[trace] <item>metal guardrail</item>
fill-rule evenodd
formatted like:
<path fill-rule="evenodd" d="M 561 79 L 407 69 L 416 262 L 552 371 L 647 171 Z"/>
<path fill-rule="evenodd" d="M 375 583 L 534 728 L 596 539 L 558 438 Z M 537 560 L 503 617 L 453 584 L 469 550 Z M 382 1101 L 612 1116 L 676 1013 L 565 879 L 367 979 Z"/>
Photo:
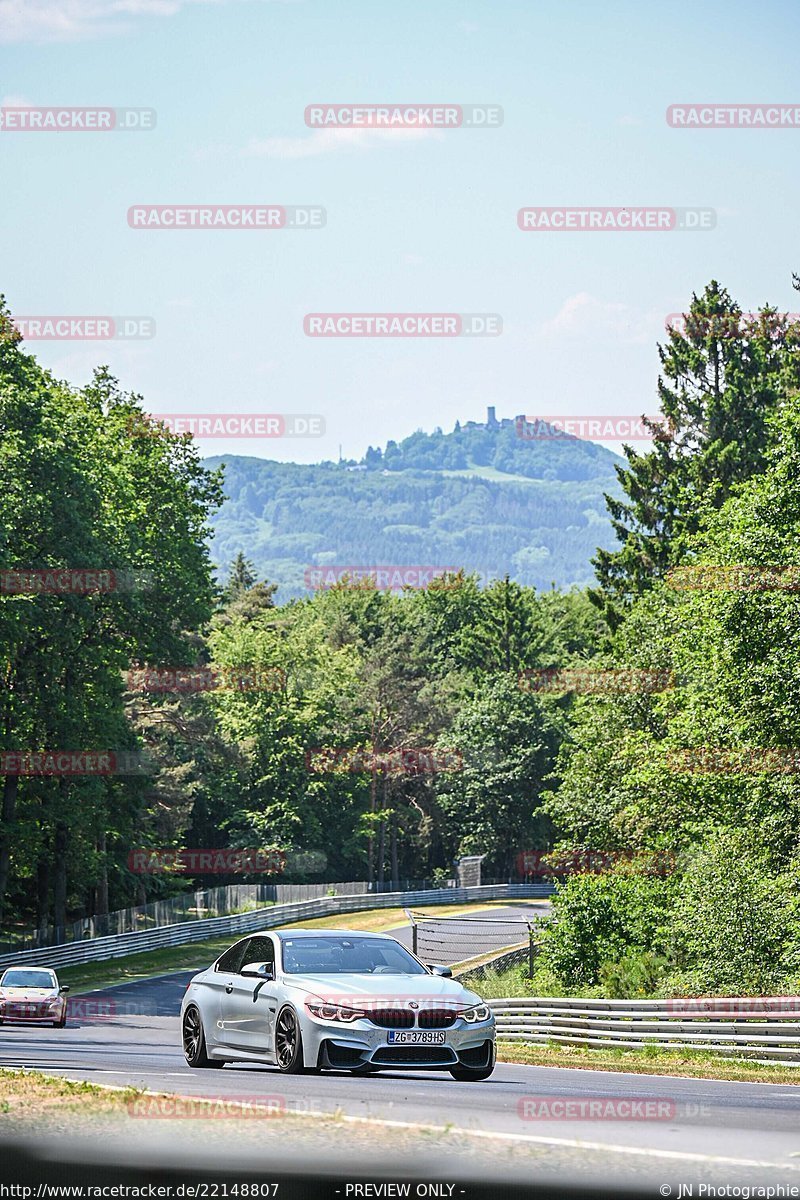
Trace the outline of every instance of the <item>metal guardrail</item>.
<path fill-rule="evenodd" d="M 785 996 L 652 1000 L 590 1000 L 578 998 L 502 998 L 487 1001 L 496 1015 L 498 1037 L 504 1040 L 586 1046 L 596 1048 L 641 1048 L 647 1044 L 670 1050 L 700 1050 L 722 1055 L 755 1058 L 763 1062 L 800 1063 L 800 996 Z"/>
<path fill-rule="evenodd" d="M 404 907 L 414 904 L 449 904 L 475 901 L 545 897 L 553 893 L 552 885 L 537 884 L 500 884 L 469 888 L 447 888 L 412 892 L 355 894 L 317 899 L 270 907 L 230 916 L 198 920 L 136 932 L 8 954 L 0 955 L 0 967 L 15 964 L 45 965 L 56 968 L 121 957 L 142 952 L 217 938 L 230 937 L 300 921 L 375 908 Z"/>

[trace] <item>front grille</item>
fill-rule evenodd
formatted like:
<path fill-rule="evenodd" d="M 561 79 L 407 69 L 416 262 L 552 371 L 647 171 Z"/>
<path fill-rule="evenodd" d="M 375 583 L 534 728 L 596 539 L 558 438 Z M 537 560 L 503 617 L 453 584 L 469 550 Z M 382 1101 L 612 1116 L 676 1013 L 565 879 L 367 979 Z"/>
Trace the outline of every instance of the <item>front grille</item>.
<path fill-rule="evenodd" d="M 418 1024 L 421 1029 L 444 1029 L 449 1028 L 455 1023 L 458 1014 L 453 1008 L 444 1008 L 442 1009 L 421 1009 L 418 1015 Z"/>
<path fill-rule="evenodd" d="M 415 1013 L 411 1010 L 398 1007 L 384 1008 L 368 1009 L 368 1019 L 374 1024 L 382 1028 L 393 1029 L 406 1029 L 414 1027 Z"/>
<path fill-rule="evenodd" d="M 373 1063 L 394 1064 L 451 1064 L 453 1060 L 452 1052 L 445 1047 L 417 1046 L 391 1046 L 378 1049 L 372 1059 Z"/>
<path fill-rule="evenodd" d="M 6 1004 L 5 1015 L 10 1018 L 15 1017 L 23 1018 L 26 1017 L 42 1017 L 47 1015 L 49 1011 L 49 1005 L 46 1003 L 29 1003 L 23 1002 L 15 1004 Z"/>

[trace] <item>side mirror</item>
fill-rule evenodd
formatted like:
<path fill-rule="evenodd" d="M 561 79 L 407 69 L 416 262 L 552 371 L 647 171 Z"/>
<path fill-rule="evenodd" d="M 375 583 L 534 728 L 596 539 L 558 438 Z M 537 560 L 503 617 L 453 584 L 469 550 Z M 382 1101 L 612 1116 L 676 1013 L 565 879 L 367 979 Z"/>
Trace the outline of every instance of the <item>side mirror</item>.
<path fill-rule="evenodd" d="M 239 974 L 248 978 L 255 978 L 266 982 L 274 980 L 274 969 L 270 964 L 254 962 L 245 965 L 240 969 Z"/>
<path fill-rule="evenodd" d="M 433 975 L 445 978 L 452 978 L 452 971 L 450 967 L 439 964 L 432 964 L 429 969 Z"/>
<path fill-rule="evenodd" d="M 61 985 L 59 990 L 60 994 L 64 994 L 70 992 L 70 985 Z"/>

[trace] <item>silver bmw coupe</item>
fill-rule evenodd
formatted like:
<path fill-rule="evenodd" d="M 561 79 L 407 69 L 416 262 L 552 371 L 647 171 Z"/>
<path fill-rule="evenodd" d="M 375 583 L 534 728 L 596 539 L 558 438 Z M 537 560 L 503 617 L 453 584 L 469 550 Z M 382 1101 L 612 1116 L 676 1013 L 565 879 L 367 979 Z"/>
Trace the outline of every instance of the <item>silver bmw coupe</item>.
<path fill-rule="evenodd" d="M 227 1062 L 254 1061 L 275 1065 L 289 1075 L 329 1069 L 364 1074 L 378 1070 L 445 1069 L 459 1081 L 485 1080 L 495 1066 L 495 1021 L 487 1004 L 453 979 L 449 967 L 424 965 L 392 936 L 371 933 L 304 929 L 266 932 L 242 938 L 189 983 L 181 1007 L 182 1043 L 190 1067 L 221 1067 Z"/>

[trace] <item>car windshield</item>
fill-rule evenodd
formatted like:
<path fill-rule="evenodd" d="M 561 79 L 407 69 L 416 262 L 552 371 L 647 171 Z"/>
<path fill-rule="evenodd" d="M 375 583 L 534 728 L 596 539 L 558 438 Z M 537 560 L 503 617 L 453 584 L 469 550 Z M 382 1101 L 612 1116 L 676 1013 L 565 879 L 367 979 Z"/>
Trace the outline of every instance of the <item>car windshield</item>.
<path fill-rule="evenodd" d="M 5 972 L 0 983 L 0 987 L 7 988 L 15 987 L 22 988 L 45 988 L 50 989 L 56 986 L 55 976 L 50 971 L 25 969 L 13 969 Z"/>
<path fill-rule="evenodd" d="M 399 943 L 369 937 L 325 938 L 302 937 L 283 940 L 283 965 L 285 973 L 296 974 L 343 974 L 420 975 L 426 973 L 425 968 L 407 951 Z"/>

